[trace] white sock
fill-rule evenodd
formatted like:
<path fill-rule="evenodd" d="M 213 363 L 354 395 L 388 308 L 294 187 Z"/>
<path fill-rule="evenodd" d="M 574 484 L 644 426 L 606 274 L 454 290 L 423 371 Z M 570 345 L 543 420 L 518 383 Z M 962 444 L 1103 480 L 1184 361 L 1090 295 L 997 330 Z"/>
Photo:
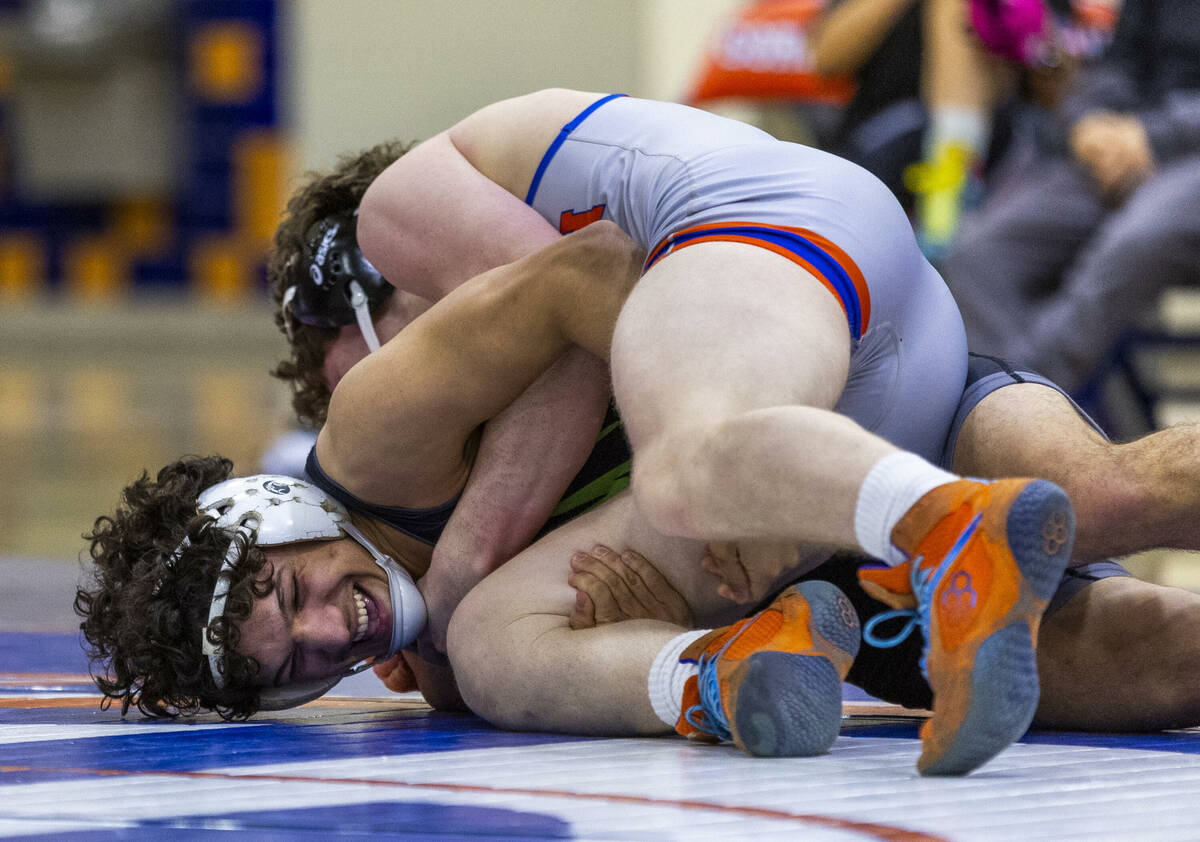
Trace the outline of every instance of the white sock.
<path fill-rule="evenodd" d="M 864 551 L 892 566 L 904 563 L 906 555 L 891 543 L 891 533 L 897 523 L 917 501 L 933 488 L 957 480 L 958 476 L 936 467 L 915 454 L 899 451 L 880 459 L 870 470 L 859 491 L 855 512 L 855 531 L 857 540 Z"/>
<path fill-rule="evenodd" d="M 991 131 L 990 117 L 983 112 L 968 108 L 943 106 L 933 110 L 929 118 L 929 124 L 924 137 L 924 145 L 926 157 L 931 159 L 945 145 L 952 143 L 967 147 L 977 160 L 986 153 Z"/>
<path fill-rule="evenodd" d="M 682 695 L 686 681 L 689 677 L 697 675 L 699 669 L 695 663 L 680 663 L 680 657 L 685 649 L 696 640 L 707 634 L 709 630 L 693 630 L 675 637 L 660 650 L 651 667 L 648 678 L 648 691 L 651 704 L 657 716 L 672 729 L 676 726 L 681 715 Z"/>

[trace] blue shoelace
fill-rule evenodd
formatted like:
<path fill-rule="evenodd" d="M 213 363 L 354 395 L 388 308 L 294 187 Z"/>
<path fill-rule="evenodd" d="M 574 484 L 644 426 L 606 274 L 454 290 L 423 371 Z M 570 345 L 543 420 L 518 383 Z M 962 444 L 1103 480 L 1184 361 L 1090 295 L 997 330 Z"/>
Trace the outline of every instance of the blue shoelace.
<path fill-rule="evenodd" d="M 712 735 L 722 740 L 730 740 L 732 736 L 721 702 L 716 667 L 717 661 L 737 634 L 716 653 L 710 656 L 703 654 L 699 656 L 697 681 L 701 704 L 690 707 L 685 714 L 686 721 L 698 730 Z"/>
<path fill-rule="evenodd" d="M 928 632 L 933 594 L 945 572 L 955 561 L 977 528 L 983 513 L 975 516 L 960 534 L 942 562 L 935 568 L 924 570 L 920 567 L 923 557 L 919 556 L 913 560 L 910 580 L 913 592 L 917 599 L 917 607 L 910 609 L 897 609 L 883 612 L 872 617 L 864 626 L 862 639 L 875 648 L 892 648 L 904 641 L 915 627 L 919 627 L 926 638 L 919 666 L 927 677 Z M 903 617 L 907 620 L 903 627 L 891 637 L 880 637 L 874 632 L 880 624 Z"/>

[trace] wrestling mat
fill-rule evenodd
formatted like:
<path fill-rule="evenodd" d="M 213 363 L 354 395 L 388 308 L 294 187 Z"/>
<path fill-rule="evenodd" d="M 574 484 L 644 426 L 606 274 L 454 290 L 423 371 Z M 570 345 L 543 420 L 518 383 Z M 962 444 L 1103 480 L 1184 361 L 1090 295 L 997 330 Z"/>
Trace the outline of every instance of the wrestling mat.
<path fill-rule="evenodd" d="M 612 840 L 738 839 L 873 840 L 1200 840 L 1200 731 L 1134 736 L 1034 732 L 967 779 L 921 779 L 915 772 L 919 716 L 848 695 L 845 727 L 830 754 L 813 759 L 750 759 L 731 746 L 700 746 L 678 739 L 594 739 L 496 731 L 474 717 L 433 713 L 414 695 L 382 697 L 386 692 L 370 673 L 342 683 L 336 695 L 283 714 L 232 725 L 210 716 L 184 722 L 158 722 L 101 710 L 76 638 L 64 634 L 4 633 L 0 635 L 0 836 L 63 840 L 229 838 L 307 840 L 370 836 L 373 840 L 546 839 Z"/>

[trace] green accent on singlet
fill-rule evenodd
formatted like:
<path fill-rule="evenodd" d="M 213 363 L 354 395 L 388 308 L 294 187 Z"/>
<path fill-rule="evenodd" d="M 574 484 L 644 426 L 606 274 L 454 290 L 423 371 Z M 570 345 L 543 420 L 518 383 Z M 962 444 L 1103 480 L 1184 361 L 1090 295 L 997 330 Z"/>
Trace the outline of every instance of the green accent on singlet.
<path fill-rule="evenodd" d="M 604 439 L 607 435 L 617 428 L 621 427 L 621 423 L 619 420 L 613 422 L 602 428 L 602 429 L 597 436 L 597 441 Z"/>
<path fill-rule="evenodd" d="M 594 506 L 611 498 L 628 487 L 631 463 L 627 462 L 597 478 L 570 496 L 561 500 L 552 513 L 552 516 L 557 516 L 578 508 L 585 507 L 575 514 L 581 514 Z"/>
<path fill-rule="evenodd" d="M 550 518 L 539 533 L 539 537 L 611 499 L 629 486 L 631 469 L 631 453 L 615 408 L 610 406 L 604 425 L 600 431 L 587 461 L 573 480 L 552 512 Z"/>

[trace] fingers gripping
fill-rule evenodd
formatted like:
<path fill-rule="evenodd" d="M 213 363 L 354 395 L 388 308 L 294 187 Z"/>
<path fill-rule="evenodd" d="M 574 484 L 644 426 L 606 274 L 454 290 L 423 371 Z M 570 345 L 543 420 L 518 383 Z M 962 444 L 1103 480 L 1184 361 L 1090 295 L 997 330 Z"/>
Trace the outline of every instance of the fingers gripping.
<path fill-rule="evenodd" d="M 740 604 L 756 602 L 764 597 L 784 570 L 795 565 L 799 558 L 799 546 L 793 543 L 742 541 L 738 542 L 711 542 L 707 545 L 705 558 L 701 562 L 702 568 L 722 581 L 717 588 L 718 595 Z"/>
<path fill-rule="evenodd" d="M 571 583 L 585 592 L 591 599 L 595 607 L 595 619 L 597 624 L 607 623 L 644 616 L 645 607 L 638 599 L 636 583 L 631 581 L 638 578 L 624 569 L 619 555 L 607 547 L 597 547 L 587 553 L 577 553 L 572 559 L 572 568 L 579 584 Z"/>
<path fill-rule="evenodd" d="M 706 554 L 701 563 L 703 568 L 720 580 L 717 590 L 718 595 L 737 603 L 749 602 L 750 596 L 750 580 L 748 572 L 742 561 L 739 545 L 735 542 L 713 541 L 706 546 Z"/>
<path fill-rule="evenodd" d="M 571 559 L 572 572 L 567 582 L 579 592 L 569 623 L 571 628 L 582 628 L 630 619 L 656 619 L 688 627 L 691 621 L 690 609 L 683 598 L 645 557 L 630 549 L 620 554 L 608 547 L 598 546 L 587 552 L 577 552 Z"/>

